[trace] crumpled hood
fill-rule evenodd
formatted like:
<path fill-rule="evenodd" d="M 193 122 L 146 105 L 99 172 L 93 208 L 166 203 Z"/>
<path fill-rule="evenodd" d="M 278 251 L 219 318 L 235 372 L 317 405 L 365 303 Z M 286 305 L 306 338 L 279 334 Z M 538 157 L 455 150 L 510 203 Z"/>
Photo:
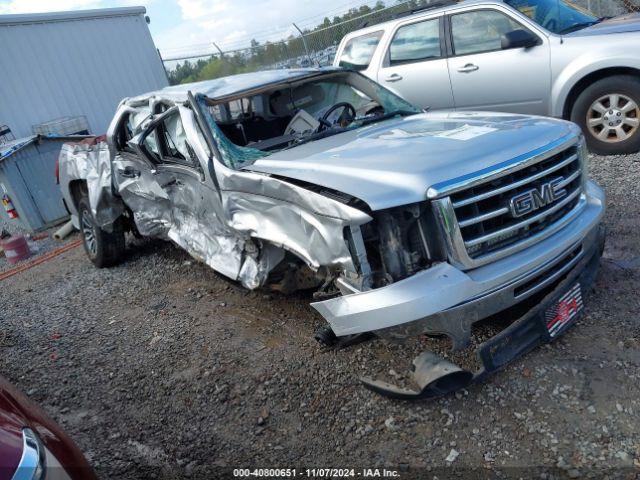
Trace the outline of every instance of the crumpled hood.
<path fill-rule="evenodd" d="M 572 37 L 600 35 L 619 33 L 634 32 L 640 31 L 640 12 L 635 12 L 605 20 L 592 26 L 571 33 L 566 35 L 568 37 Z"/>
<path fill-rule="evenodd" d="M 258 160 L 246 169 L 295 179 L 326 187 L 349 194 L 364 201 L 374 210 L 423 201 L 429 188 L 439 183 L 486 169 L 544 146 L 571 134 L 579 135 L 579 128 L 570 122 L 540 117 L 481 112 L 434 112 L 390 120 L 308 143 Z"/>

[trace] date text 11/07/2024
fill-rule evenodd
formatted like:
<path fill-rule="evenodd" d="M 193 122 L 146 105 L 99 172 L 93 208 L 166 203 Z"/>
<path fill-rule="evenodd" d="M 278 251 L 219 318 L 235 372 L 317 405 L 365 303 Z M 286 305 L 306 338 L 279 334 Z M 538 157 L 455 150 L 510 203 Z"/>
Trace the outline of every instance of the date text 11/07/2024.
<path fill-rule="evenodd" d="M 237 478 L 246 477 L 281 478 L 294 478 L 298 477 L 319 478 L 386 478 L 399 478 L 400 474 L 397 470 L 374 468 L 353 469 L 343 468 L 318 468 L 296 469 L 275 469 L 269 468 L 263 469 L 259 468 L 257 469 L 233 469 L 233 476 Z"/>

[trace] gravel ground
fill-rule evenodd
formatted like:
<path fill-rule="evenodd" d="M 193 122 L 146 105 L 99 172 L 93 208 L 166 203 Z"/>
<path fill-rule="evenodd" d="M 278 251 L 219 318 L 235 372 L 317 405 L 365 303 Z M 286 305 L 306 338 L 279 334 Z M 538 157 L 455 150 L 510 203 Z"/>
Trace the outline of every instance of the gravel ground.
<path fill-rule="evenodd" d="M 361 375 L 402 376 L 425 342 L 419 339 L 402 346 L 378 340 L 340 351 L 322 350 L 311 337 L 322 319 L 308 307 L 309 296 L 301 294 L 291 297 L 243 290 L 165 242 L 147 242 L 133 247 L 124 265 L 106 270 L 93 269 L 80 247 L 1 283 L 0 371 L 38 402 L 74 437 L 103 479 L 214 477 L 221 467 L 337 468 L 397 468 L 402 478 L 456 478 L 474 476 L 485 478 L 637 478 L 640 466 L 640 234 L 640 155 L 619 157 L 592 157 L 591 173 L 608 191 L 607 225 L 609 234 L 595 293 L 586 300 L 586 316 L 562 338 L 521 358 L 486 382 L 437 400 L 410 403 L 388 400 L 363 389 L 356 380 Z"/>
<path fill-rule="evenodd" d="M 0 213 L 0 231 L 6 231 L 11 234 L 19 233 L 24 234 L 28 231 L 17 219 L 10 219 L 5 212 L 3 207 Z"/>

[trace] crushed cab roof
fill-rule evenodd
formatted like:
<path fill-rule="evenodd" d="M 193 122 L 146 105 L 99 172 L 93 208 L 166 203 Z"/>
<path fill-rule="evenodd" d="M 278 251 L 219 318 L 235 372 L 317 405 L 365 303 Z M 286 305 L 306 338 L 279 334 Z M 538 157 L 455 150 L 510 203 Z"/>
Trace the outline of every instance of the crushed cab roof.
<path fill-rule="evenodd" d="M 212 99 L 218 99 L 274 84 L 287 82 L 324 73 L 344 70 L 336 67 L 326 67 L 324 68 L 289 69 L 269 70 L 232 75 L 211 80 L 176 85 L 128 99 L 127 103 L 140 103 L 152 97 L 165 99 L 175 102 L 187 101 L 188 93 L 197 94 L 202 94 Z"/>

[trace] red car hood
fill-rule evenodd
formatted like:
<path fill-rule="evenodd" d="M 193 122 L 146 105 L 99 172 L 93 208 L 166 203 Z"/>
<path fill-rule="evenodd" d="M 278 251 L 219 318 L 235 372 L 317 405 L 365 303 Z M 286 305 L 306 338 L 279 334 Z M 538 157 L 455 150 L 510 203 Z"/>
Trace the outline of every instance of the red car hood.
<path fill-rule="evenodd" d="M 22 433 L 22 429 L 25 425 L 24 419 L 21 414 L 0 387 L 0 480 L 11 480 L 18 464 L 21 458 L 23 446 Z"/>
<path fill-rule="evenodd" d="M 95 474 L 78 448 L 54 421 L 49 418 L 45 412 L 5 379 L 0 376 L 0 480 L 11 479 L 15 468 L 19 463 L 22 453 L 22 428 L 27 427 L 36 433 L 44 445 L 53 455 L 73 480 L 96 480 Z"/>

